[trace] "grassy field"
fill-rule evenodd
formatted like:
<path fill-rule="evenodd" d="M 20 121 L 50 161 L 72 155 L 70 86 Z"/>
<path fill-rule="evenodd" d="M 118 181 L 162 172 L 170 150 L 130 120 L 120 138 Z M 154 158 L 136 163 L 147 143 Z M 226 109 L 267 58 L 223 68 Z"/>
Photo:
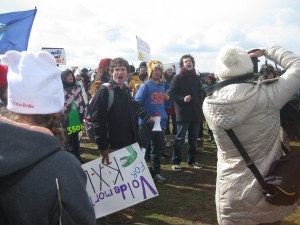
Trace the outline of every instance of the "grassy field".
<path fill-rule="evenodd" d="M 161 173 L 167 180 L 165 184 L 156 183 L 159 194 L 159 196 L 134 206 L 136 210 L 134 222 L 128 224 L 141 225 L 217 225 L 214 197 L 215 193 L 216 165 L 217 160 L 215 150 L 217 146 L 205 140 L 204 145 L 205 153 L 197 155 L 197 161 L 205 166 L 199 170 L 187 167 L 186 163 L 182 163 L 183 168 L 182 172 L 175 172 L 171 170 L 170 157 L 161 159 L 162 172 Z M 99 156 L 98 151 L 95 144 L 92 144 L 84 137 L 81 142 L 82 152 L 83 159 L 87 162 Z M 300 207 L 294 214 L 284 220 L 283 225 L 300 225 Z M 292 142 L 292 151 L 300 152 L 300 143 Z M 102 219 L 98 219 L 96 224 L 106 224 Z M 167 153 L 171 156 L 172 152 L 172 148 L 168 148 Z M 205 138 L 207 137 L 205 131 Z"/>

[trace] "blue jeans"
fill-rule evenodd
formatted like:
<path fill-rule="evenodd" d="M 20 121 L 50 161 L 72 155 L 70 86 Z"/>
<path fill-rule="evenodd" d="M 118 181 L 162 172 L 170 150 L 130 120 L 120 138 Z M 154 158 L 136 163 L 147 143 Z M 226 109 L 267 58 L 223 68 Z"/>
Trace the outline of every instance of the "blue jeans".
<path fill-rule="evenodd" d="M 174 145 L 173 154 L 171 163 L 179 166 L 182 160 L 181 155 L 181 151 L 184 145 L 186 134 L 187 132 L 188 134 L 188 138 L 189 148 L 187 154 L 187 163 L 190 164 L 195 162 L 196 154 L 197 139 L 199 134 L 200 122 L 177 122 L 177 133 Z"/>
<path fill-rule="evenodd" d="M 150 161 L 150 170 L 152 175 L 160 174 L 160 161 L 161 153 L 164 152 L 164 138 L 165 140 L 164 130 L 163 128 L 161 132 L 153 132 L 152 130 L 153 126 L 144 126 L 140 125 L 139 128 L 139 138 L 140 144 L 143 148 L 147 148 L 147 147 L 151 142 Z"/>

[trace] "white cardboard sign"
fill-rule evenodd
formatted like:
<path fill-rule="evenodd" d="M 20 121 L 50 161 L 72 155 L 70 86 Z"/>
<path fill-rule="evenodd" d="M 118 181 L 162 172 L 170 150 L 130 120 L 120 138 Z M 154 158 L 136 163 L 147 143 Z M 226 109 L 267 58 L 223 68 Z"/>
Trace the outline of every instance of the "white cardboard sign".
<path fill-rule="evenodd" d="M 86 189 L 88 193 L 91 205 L 95 208 L 96 219 L 112 213 L 152 198 L 158 196 L 158 192 L 143 156 L 143 154 L 138 144 L 136 143 L 109 154 L 109 158 L 110 162 L 106 165 L 101 163 L 101 157 L 82 165 L 82 167 L 87 176 L 87 184 Z"/>

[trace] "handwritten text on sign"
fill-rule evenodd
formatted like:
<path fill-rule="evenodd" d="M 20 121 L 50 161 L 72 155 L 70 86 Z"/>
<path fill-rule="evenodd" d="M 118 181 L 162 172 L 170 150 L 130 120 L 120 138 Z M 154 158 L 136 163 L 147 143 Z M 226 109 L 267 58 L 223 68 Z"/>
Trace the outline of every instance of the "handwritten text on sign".
<path fill-rule="evenodd" d="M 110 154 L 109 155 L 110 162 L 106 165 L 101 163 L 101 159 L 96 159 L 83 165 L 82 166 L 87 176 L 87 187 L 86 187 L 90 200 L 91 205 L 95 208 L 96 218 L 102 217 L 130 206 L 147 200 L 154 197 L 158 196 L 158 193 L 140 148 L 137 143 L 116 151 Z"/>

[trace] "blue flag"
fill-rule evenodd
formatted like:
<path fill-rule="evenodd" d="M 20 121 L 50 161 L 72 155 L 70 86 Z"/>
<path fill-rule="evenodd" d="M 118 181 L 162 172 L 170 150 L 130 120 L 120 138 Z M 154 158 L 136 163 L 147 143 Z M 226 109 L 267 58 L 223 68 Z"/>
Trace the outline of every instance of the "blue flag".
<path fill-rule="evenodd" d="M 29 38 L 31 31 L 32 26 L 37 10 L 36 8 L 32 10 L 24 11 L 7 13 L 3 14 L 0 14 L 0 54 L 4 54 L 10 50 L 23 51 L 27 50 Z"/>

